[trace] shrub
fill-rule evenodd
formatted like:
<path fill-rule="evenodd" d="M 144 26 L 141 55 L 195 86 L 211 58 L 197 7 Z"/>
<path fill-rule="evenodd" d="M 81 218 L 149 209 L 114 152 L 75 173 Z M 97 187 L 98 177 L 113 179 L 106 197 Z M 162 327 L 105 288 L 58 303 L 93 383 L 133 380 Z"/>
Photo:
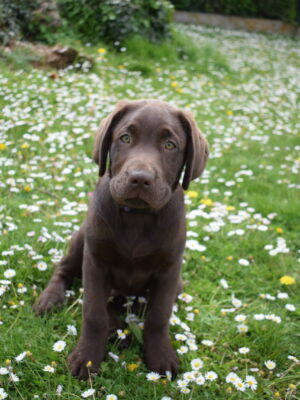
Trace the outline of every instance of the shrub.
<path fill-rule="evenodd" d="M 11 40 L 18 39 L 24 35 L 32 17 L 32 11 L 37 8 L 37 0 L 0 0 L 0 44 L 8 44 Z"/>
<path fill-rule="evenodd" d="M 171 0 L 177 10 L 181 10 L 196 11 L 221 14 L 226 15 L 234 15 L 248 17 L 255 17 L 277 19 L 292 23 L 299 23 L 297 15 L 297 0 L 263 0 L 265 1 L 257 0 L 199 0 L 196 2 L 193 0 Z"/>
<path fill-rule="evenodd" d="M 61 26 L 61 22 L 55 0 L 49 0 L 45 1 L 41 0 L 0 0 L 0 44 L 6 45 L 11 41 L 20 39 L 39 40 L 47 42 L 55 42 L 55 35 L 52 34 Z"/>
<path fill-rule="evenodd" d="M 138 34 L 143 36 L 149 40 L 155 42 L 169 35 L 169 27 L 172 17 L 173 7 L 169 1 L 165 0 L 77 0 L 59 0 L 59 3 L 62 15 L 70 24 L 77 33 L 84 39 L 94 42 L 101 39 L 109 43 L 113 43 L 117 42 L 121 44 L 124 40 L 130 36 Z"/>

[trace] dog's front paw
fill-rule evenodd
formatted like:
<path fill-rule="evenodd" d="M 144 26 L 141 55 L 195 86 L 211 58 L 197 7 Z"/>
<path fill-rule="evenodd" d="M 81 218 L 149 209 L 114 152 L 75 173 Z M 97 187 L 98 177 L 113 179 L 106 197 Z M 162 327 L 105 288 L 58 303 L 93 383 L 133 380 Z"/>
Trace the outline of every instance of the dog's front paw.
<path fill-rule="evenodd" d="M 36 301 L 33 306 L 33 309 L 37 315 L 41 315 L 47 312 L 51 311 L 52 307 L 59 306 L 63 304 L 65 300 L 65 294 L 64 287 L 62 286 L 57 286 L 54 288 L 46 288 L 40 295 Z"/>
<path fill-rule="evenodd" d="M 101 361 L 103 360 L 104 356 L 103 352 L 99 351 L 99 348 L 78 343 L 78 344 L 70 355 L 69 354 L 68 360 L 70 368 L 72 375 L 77 377 L 80 379 L 84 380 L 88 379 L 89 375 L 89 371 L 92 372 L 97 372 L 100 366 Z"/>
<path fill-rule="evenodd" d="M 152 340 L 145 344 L 144 355 L 145 353 L 145 361 L 147 368 L 151 371 L 157 372 L 162 375 L 166 375 L 169 370 L 174 380 L 179 370 L 179 360 L 177 356 L 168 339 L 162 341 L 156 342 L 152 341 Z"/>

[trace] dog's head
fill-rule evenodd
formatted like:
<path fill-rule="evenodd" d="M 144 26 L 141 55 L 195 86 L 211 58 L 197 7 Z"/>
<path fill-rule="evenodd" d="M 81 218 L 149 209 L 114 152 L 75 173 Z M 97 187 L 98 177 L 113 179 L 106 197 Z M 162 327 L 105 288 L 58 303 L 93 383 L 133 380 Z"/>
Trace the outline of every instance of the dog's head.
<path fill-rule="evenodd" d="M 123 101 L 117 104 L 116 108 L 100 125 L 95 142 L 93 159 L 99 166 L 99 175 L 101 176 L 106 172 L 108 155 L 109 157 L 110 191 L 113 198 L 120 205 L 136 208 L 147 208 L 160 209 L 169 201 L 179 182 L 182 172 L 184 171 L 182 186 L 186 191 L 191 180 L 195 179 L 200 176 L 204 169 L 208 156 L 208 148 L 207 143 L 197 127 L 191 113 L 184 112 L 165 102 L 156 100 L 140 100 L 138 101 Z"/>

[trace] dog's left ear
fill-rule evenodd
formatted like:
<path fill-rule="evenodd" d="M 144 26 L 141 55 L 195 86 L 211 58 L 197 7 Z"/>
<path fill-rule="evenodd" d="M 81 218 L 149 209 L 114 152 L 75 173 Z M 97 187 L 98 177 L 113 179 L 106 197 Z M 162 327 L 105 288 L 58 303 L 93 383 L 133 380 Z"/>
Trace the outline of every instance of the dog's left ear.
<path fill-rule="evenodd" d="M 131 103 L 130 101 L 121 101 L 117 103 L 116 107 L 112 113 L 102 121 L 96 134 L 95 142 L 94 144 L 93 159 L 99 166 L 99 175 L 103 176 L 106 170 L 106 166 L 107 158 L 109 151 L 112 139 L 112 133 L 116 125 L 123 117 L 127 112 Z"/>
<path fill-rule="evenodd" d="M 195 121 L 191 113 L 184 111 L 186 112 L 181 112 L 179 117 L 182 125 L 186 133 L 187 141 L 187 145 L 185 157 L 185 170 L 182 185 L 183 189 L 187 190 L 190 182 L 195 179 L 201 175 L 206 165 L 209 154 L 207 141 L 202 134 L 197 126 Z"/>

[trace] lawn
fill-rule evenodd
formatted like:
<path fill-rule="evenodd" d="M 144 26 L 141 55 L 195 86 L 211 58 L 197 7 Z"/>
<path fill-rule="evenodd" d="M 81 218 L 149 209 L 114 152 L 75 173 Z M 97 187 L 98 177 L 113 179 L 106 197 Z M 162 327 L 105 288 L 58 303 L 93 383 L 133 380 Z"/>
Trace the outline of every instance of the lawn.
<path fill-rule="evenodd" d="M 78 399 L 86 397 L 93 399 L 159 400 L 176 399 L 300 399 L 300 278 L 299 273 L 300 191 L 300 121 L 299 117 L 300 75 L 299 42 L 287 38 L 191 26 L 177 25 L 176 52 L 170 43 L 155 49 L 137 39 L 129 41 L 118 55 L 103 45 L 73 44 L 97 60 L 93 69 L 82 71 L 70 69 L 58 73 L 30 68 L 24 54 L 0 55 L 0 164 L 1 168 L 0 197 L 0 398 L 18 399 Z M 191 185 L 186 194 L 187 222 L 187 242 L 183 267 L 184 292 L 175 304 L 170 326 L 170 335 L 181 360 L 181 371 L 176 381 L 171 382 L 165 377 L 152 381 L 143 363 L 140 342 L 143 309 L 127 329 L 135 338 L 127 351 L 120 348 L 121 339 L 109 345 L 109 354 L 103 363 L 101 373 L 84 383 L 70 376 L 66 361 L 67 355 L 74 347 L 80 331 L 82 295 L 79 284 L 68 295 L 65 307 L 43 317 L 35 317 L 31 306 L 52 274 L 54 265 L 66 251 L 71 233 L 78 228 L 86 213 L 89 196 L 98 178 L 98 168 L 91 160 L 94 133 L 101 119 L 111 112 L 117 100 L 123 99 L 154 98 L 166 100 L 192 112 L 210 145 L 210 159 L 203 176 Z"/>

